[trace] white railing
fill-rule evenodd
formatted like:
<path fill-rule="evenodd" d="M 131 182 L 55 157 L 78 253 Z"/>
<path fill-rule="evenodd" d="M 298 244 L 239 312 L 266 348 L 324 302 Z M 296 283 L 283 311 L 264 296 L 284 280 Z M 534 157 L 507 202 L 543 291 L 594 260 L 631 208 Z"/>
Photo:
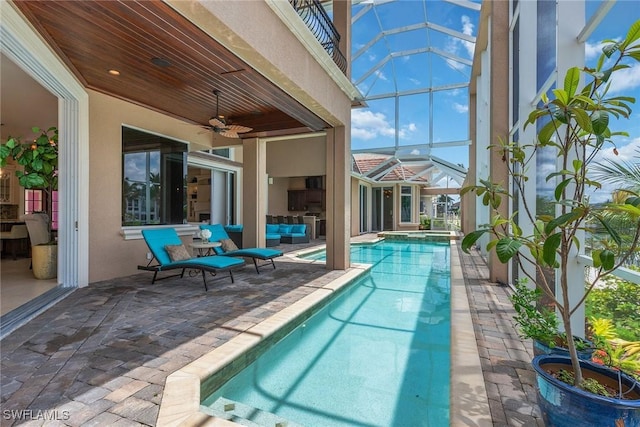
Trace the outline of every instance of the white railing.
<path fill-rule="evenodd" d="M 636 284 L 640 284 L 640 272 L 629 269 L 630 268 L 620 267 L 612 272 L 611 274 L 622 279 Z M 593 262 L 591 257 L 586 255 L 578 255 L 578 263 L 583 266 L 588 267 L 586 266 L 593 267 Z"/>

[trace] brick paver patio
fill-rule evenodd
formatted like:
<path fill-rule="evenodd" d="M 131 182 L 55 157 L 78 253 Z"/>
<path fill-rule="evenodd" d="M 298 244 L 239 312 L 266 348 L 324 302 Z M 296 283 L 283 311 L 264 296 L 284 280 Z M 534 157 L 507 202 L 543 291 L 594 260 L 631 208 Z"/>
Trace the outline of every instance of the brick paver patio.
<path fill-rule="evenodd" d="M 78 290 L 1 341 L 1 426 L 20 425 L 123 426 L 155 425 L 166 376 L 229 340 L 239 332 L 252 326 L 343 274 L 339 271 L 326 271 L 323 265 L 303 263 L 285 257 L 277 260 L 277 270 L 264 269 L 259 276 L 250 264 L 236 275 L 236 284 L 223 280 L 204 291 L 200 276 L 184 279 L 171 279 L 150 285 L 150 274 L 145 273 L 93 284 Z M 530 344 L 523 344 L 513 329 L 511 306 L 507 298 L 508 288 L 488 283 L 481 256 L 463 254 L 462 259 L 491 410 L 495 426 L 533 426 L 542 425 L 535 402 L 534 379 L 530 364 Z"/>

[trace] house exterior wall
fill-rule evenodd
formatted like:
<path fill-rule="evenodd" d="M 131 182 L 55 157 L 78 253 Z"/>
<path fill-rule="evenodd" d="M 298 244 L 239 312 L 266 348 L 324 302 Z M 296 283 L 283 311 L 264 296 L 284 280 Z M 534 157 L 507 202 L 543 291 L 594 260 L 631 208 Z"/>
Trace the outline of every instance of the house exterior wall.
<path fill-rule="evenodd" d="M 220 7 L 221 2 L 209 2 L 210 14 L 201 2 L 166 1 L 218 40 L 309 109 L 331 125 L 331 156 L 319 157 L 314 165 L 330 163 L 333 170 L 331 188 L 338 195 L 332 198 L 330 224 L 331 236 L 327 241 L 330 246 L 335 244 L 337 248 L 329 250 L 334 256 L 327 264 L 328 268 L 347 268 L 349 263 L 348 239 L 349 231 L 345 217 L 350 201 L 345 190 L 350 182 L 348 167 L 349 162 L 351 97 L 357 92 L 345 75 L 331 77 L 327 67 L 306 48 L 272 7 L 266 2 L 224 2 L 224 7 Z M 211 146 L 210 134 L 197 135 L 198 130 L 178 120 L 144 108 L 88 89 L 89 111 L 88 118 L 81 117 L 82 122 L 64 125 L 88 130 L 88 138 L 68 139 L 67 144 L 81 145 L 90 152 L 88 164 L 73 164 L 68 173 L 80 180 L 87 180 L 89 207 L 84 207 L 82 214 L 88 217 L 88 255 L 89 283 L 136 273 L 137 265 L 146 263 L 146 247 L 141 239 L 125 240 L 122 235 L 121 218 L 122 178 L 121 126 L 125 124 L 168 137 L 190 142 L 202 149 Z M 347 10 L 338 31 L 348 36 L 350 19 Z M 67 120 L 63 111 L 61 121 Z"/>
<path fill-rule="evenodd" d="M 326 139 L 323 135 L 317 137 L 269 141 L 267 144 L 267 172 L 270 177 L 291 177 L 314 176 L 326 175 L 326 156 Z"/>
<path fill-rule="evenodd" d="M 161 114 L 98 92 L 88 90 L 89 98 L 89 280 L 91 282 L 138 273 L 137 264 L 147 264 L 146 255 L 148 251 L 143 240 L 125 240 L 120 233 L 122 226 L 122 148 L 121 131 L 123 124 L 178 140 L 191 142 L 190 150 L 198 150 L 207 148 L 209 134 L 198 134 L 199 128 Z"/>
<path fill-rule="evenodd" d="M 325 160 L 327 171 L 327 193 L 331 195 L 327 200 L 327 269 L 344 269 L 350 266 L 349 246 L 350 224 L 345 213 L 349 212 L 350 134 L 351 101 L 359 95 L 347 76 L 340 71 L 307 29 L 299 26 L 300 20 L 288 2 L 281 1 L 249 2 L 224 2 L 224 7 L 220 7 L 221 2 L 187 2 L 179 0 L 166 0 L 169 4 L 247 63 L 283 89 L 300 103 L 330 124 L 326 134 L 327 154 Z M 337 32 L 345 37 L 343 41 L 348 47 L 350 38 L 350 7 L 348 2 L 337 2 Z M 267 206 L 254 205 L 266 211 L 252 213 L 256 218 L 265 217 Z M 348 62 L 350 54 L 348 49 L 344 53 Z"/>

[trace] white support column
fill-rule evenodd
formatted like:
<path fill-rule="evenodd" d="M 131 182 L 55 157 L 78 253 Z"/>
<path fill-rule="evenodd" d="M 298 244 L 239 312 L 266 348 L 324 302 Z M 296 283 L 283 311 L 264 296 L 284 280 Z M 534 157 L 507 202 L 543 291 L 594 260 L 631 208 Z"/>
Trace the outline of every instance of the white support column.
<path fill-rule="evenodd" d="M 243 213 L 243 247 L 266 247 L 266 223 L 268 180 L 268 176 L 266 172 L 266 142 L 256 138 L 243 140 L 243 190 L 242 195 L 244 208 Z"/>
<path fill-rule="evenodd" d="M 557 87 L 563 87 L 564 77 L 568 69 L 575 66 L 583 67 L 585 58 L 584 45 L 578 41 L 578 36 L 585 25 L 585 4 L 584 0 L 557 2 L 557 22 L 562 24 L 557 26 L 557 51 L 556 55 L 557 67 Z M 569 284 L 583 284 L 585 279 L 584 274 L 584 269 L 578 262 L 578 252 L 577 247 L 571 255 L 567 272 Z M 585 333 L 585 317 L 584 303 L 573 313 L 571 327 L 574 335 L 584 337 Z M 584 286 L 569 286 L 569 300 L 572 307 L 584 294 Z M 584 243 L 585 232 L 578 232 L 575 238 Z M 556 293 L 560 296 L 559 278 L 556 274 Z M 581 245 L 580 251 L 584 252 L 584 245 Z"/>
<path fill-rule="evenodd" d="M 345 127 L 338 127 L 327 130 L 326 140 L 327 186 L 326 190 L 327 198 L 326 202 L 327 230 L 326 234 L 327 244 L 326 269 L 344 270 L 350 267 L 350 221 L 349 216 L 350 210 L 350 149 L 349 130 Z"/>
<path fill-rule="evenodd" d="M 519 49 L 519 62 L 518 66 L 519 78 L 519 104 L 513 107 L 519 109 L 519 115 L 518 130 L 519 140 L 522 145 L 531 145 L 530 142 L 536 139 L 536 126 L 529 126 L 524 130 L 524 124 L 533 108 L 536 95 L 536 41 L 537 27 L 536 23 L 537 3 L 526 1 L 518 3 L 519 11 L 519 46 L 513 46 L 512 49 Z M 532 210 L 532 215 L 536 215 L 536 181 L 535 176 L 537 172 L 535 155 L 531 146 L 525 149 L 527 157 L 532 159 L 529 164 L 528 175 L 535 178 L 529 180 L 525 185 L 524 192 L 521 196 L 518 209 L 520 213 L 519 218 L 519 225 L 523 231 L 524 235 L 533 235 L 533 224 L 526 215 L 524 207 L 525 199 L 528 207 Z M 526 272 L 535 277 L 535 265 L 525 265 Z M 534 289 L 535 283 L 530 280 L 527 285 Z M 520 270 L 519 277 L 525 277 L 524 272 Z"/>

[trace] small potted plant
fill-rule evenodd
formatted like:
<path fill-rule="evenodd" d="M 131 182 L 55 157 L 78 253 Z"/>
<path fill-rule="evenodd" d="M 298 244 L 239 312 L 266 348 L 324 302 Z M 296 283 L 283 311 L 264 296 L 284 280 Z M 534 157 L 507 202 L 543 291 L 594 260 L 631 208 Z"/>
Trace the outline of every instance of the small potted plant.
<path fill-rule="evenodd" d="M 550 355 L 536 356 L 532 363 L 537 375 L 539 403 L 549 426 L 567 426 L 640 425 L 640 383 L 628 375 L 579 359 L 576 339 L 572 333 L 571 317 L 597 283 L 626 262 L 637 251 L 640 238 L 640 197 L 636 194 L 628 194 L 625 200 L 616 200 L 603 206 L 590 204 L 589 192 L 602 186 L 593 178 L 591 169 L 600 151 L 611 148 L 616 154 L 614 137 L 629 135 L 625 132 L 614 132 L 609 127 L 610 118 L 629 119 L 635 99 L 628 96 L 612 96 L 608 94 L 611 83 L 621 70 L 629 67 L 629 62 L 640 62 L 640 19 L 632 25 L 624 39 L 607 41 L 595 68 L 570 68 L 550 98 L 543 94 L 541 102 L 528 116 L 524 127 L 533 125 L 538 129 L 535 141 L 529 144 L 501 140 L 489 147 L 504 161 L 511 181 L 519 194 L 526 194 L 525 184 L 530 178 L 527 174 L 537 151 L 543 148 L 552 151 L 560 166 L 545 178 L 554 184 L 553 214 L 536 215 L 527 198 L 523 198 L 524 209 L 509 216 L 500 215 L 499 207 L 513 196 L 506 184 L 485 179 L 478 180 L 481 184 L 463 187 L 461 195 L 473 190 L 493 212 L 490 223 L 466 235 L 462 242 L 462 249 L 468 252 L 485 233 L 492 237 L 486 248 L 494 251 L 499 261 L 505 263 L 515 260 L 524 275 L 534 282 L 559 314 L 562 328 L 566 334 L 569 357 Z M 597 225 L 602 232 L 594 236 L 591 254 L 594 269 L 583 298 L 576 302 L 570 302 L 570 289 L 576 286 L 585 287 L 584 280 L 571 281 L 567 273 L 568 268 L 575 260 L 580 243 L 579 234 Z M 594 381 L 618 384 L 616 397 L 604 397 L 585 391 L 584 384 Z M 633 228 L 623 235 L 610 223 L 613 217 L 626 217 Z M 525 233 L 519 222 L 525 219 L 532 226 L 532 234 Z M 556 292 L 554 279 L 549 277 L 547 271 L 554 271 L 560 287 Z M 571 375 L 557 375 L 560 370 L 566 371 Z M 588 80 L 581 88 L 583 74 Z"/>
<path fill-rule="evenodd" d="M 7 141 L 0 145 L 0 166 L 6 165 L 8 159 L 12 158 L 23 169 L 15 171 L 19 184 L 26 189 L 40 189 L 46 194 L 43 213 L 47 215 L 48 221 L 48 242 L 32 247 L 32 265 L 35 278 L 48 279 L 57 276 L 57 245 L 51 233 L 52 207 L 52 194 L 58 187 L 58 130 L 55 126 L 45 130 L 33 126 L 32 133 L 40 135 L 30 142 L 23 142 L 20 137 L 9 137 Z"/>

